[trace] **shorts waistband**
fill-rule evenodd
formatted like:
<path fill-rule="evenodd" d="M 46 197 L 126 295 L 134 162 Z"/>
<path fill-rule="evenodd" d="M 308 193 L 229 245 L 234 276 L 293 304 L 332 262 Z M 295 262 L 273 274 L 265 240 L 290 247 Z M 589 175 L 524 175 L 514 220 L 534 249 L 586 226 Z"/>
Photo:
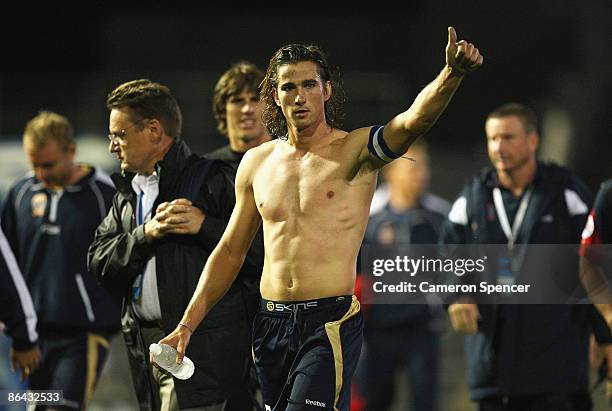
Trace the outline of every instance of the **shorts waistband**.
<path fill-rule="evenodd" d="M 296 310 L 304 312 L 309 311 L 313 311 L 334 305 L 350 302 L 352 301 L 353 296 L 349 295 L 330 297 L 319 299 L 300 301 L 274 301 L 261 298 L 259 312 L 289 314 Z"/>

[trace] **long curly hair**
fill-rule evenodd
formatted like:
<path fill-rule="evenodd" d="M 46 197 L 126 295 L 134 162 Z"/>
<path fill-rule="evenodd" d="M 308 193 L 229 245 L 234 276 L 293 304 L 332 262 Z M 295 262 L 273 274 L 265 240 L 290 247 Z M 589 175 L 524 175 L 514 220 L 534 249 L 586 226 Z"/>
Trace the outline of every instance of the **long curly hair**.
<path fill-rule="evenodd" d="M 296 64 L 300 62 L 309 61 L 317 64 L 320 76 L 324 83 L 328 81 L 332 84 L 332 95 L 324 105 L 326 120 L 327 124 L 334 128 L 338 128 L 343 115 L 342 106 L 344 99 L 341 83 L 334 69 L 329 66 L 326 55 L 319 46 L 311 44 L 301 44 L 297 43 L 283 46 L 275 52 L 270 60 L 261 88 L 261 98 L 265 105 L 263 116 L 263 121 L 271 136 L 285 139 L 288 133 L 286 120 L 281 109 L 274 100 L 274 91 L 278 85 L 278 70 L 281 65 Z"/>

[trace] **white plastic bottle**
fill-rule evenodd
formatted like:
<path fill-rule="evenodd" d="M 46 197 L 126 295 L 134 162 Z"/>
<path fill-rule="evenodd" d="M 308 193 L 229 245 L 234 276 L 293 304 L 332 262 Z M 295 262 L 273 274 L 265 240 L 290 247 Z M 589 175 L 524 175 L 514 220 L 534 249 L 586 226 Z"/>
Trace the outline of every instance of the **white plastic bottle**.
<path fill-rule="evenodd" d="M 170 346 L 165 344 L 160 344 L 154 343 L 150 345 L 149 350 L 153 357 L 155 363 L 165 370 L 171 373 L 175 377 L 182 380 L 186 380 L 192 376 L 194 372 L 194 364 L 186 355 L 183 359 L 182 364 L 176 364 L 177 350 Z"/>

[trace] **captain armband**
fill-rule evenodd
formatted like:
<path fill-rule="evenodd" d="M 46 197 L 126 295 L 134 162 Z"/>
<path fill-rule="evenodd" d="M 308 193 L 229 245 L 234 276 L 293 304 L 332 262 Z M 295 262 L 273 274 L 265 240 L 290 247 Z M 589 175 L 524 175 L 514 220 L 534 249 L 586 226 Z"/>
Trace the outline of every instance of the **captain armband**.
<path fill-rule="evenodd" d="M 387 145 L 383 137 L 384 131 L 384 126 L 379 125 L 371 127 L 368 144 L 368 149 L 370 153 L 379 159 L 385 162 L 389 163 L 398 158 L 402 157 L 402 153 L 396 153 L 391 150 Z"/>

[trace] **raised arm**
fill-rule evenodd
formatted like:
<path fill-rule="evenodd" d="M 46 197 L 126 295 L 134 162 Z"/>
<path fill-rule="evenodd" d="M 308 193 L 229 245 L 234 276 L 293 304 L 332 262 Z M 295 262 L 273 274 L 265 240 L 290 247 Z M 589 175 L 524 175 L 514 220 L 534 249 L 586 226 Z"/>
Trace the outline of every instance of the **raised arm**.
<path fill-rule="evenodd" d="M 374 158 L 375 169 L 380 167 L 405 153 L 410 145 L 418 138 L 426 133 L 433 125 L 449 103 L 453 95 L 459 86 L 465 74 L 472 72 L 482 65 L 483 57 L 474 45 L 463 40 L 457 42 L 457 36 L 453 27 L 448 27 L 448 43 L 446 47 L 446 64 L 438 76 L 420 92 L 408 110 L 398 115 L 386 124 L 378 133 L 372 132 L 369 140 L 368 147 L 362 151 L 361 160 L 365 162 Z"/>
<path fill-rule="evenodd" d="M 252 178 L 258 162 L 254 149 L 247 152 L 239 167 L 236 179 L 236 204 L 227 227 L 221 239 L 208 259 L 201 275 L 195 292 L 179 324 L 173 332 L 159 342 L 178 348 L 180 362 L 183 358 L 192 333 L 198 326 L 212 308 L 226 293 L 235 279 L 246 257 L 247 253 L 261 223 L 261 219 L 255 203 L 252 185 Z"/>

